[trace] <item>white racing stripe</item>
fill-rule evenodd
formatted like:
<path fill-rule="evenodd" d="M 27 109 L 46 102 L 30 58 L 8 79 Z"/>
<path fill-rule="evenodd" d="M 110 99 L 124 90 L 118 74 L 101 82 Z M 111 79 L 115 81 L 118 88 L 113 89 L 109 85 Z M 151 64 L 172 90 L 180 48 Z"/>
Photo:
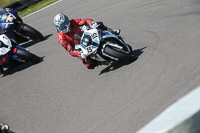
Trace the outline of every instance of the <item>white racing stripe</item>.
<path fill-rule="evenodd" d="M 174 133 L 197 133 L 200 129 L 199 123 L 200 123 L 200 113 L 200 104 L 199 100 L 200 94 L 200 87 L 197 88 L 182 98 L 180 99 L 169 107 L 154 119 L 143 128 L 136 133 L 169 133 L 167 132 Z"/>

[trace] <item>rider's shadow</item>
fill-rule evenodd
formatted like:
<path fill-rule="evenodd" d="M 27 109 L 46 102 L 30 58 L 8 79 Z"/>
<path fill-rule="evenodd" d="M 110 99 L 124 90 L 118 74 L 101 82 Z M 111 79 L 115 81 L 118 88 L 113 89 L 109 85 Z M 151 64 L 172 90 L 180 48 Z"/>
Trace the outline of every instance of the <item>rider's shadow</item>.
<path fill-rule="evenodd" d="M 13 65 L 12 63 L 12 67 L 7 68 L 2 75 L 2 77 L 3 77 L 14 74 L 14 73 L 19 72 L 28 68 L 34 65 L 39 64 L 37 63 L 35 64 L 31 62 L 21 63 L 23 62 L 18 62 L 16 61 Z M 41 59 L 39 63 L 41 63 L 42 62 L 44 57 L 40 57 L 40 59 Z"/>
<path fill-rule="evenodd" d="M 139 57 L 144 51 L 141 51 L 147 47 L 143 47 L 145 48 L 138 49 L 131 52 L 138 58 L 131 62 L 113 62 L 107 67 L 101 71 L 99 75 L 106 73 L 110 71 L 113 71 L 122 67 L 126 65 L 128 65 L 136 61 Z"/>

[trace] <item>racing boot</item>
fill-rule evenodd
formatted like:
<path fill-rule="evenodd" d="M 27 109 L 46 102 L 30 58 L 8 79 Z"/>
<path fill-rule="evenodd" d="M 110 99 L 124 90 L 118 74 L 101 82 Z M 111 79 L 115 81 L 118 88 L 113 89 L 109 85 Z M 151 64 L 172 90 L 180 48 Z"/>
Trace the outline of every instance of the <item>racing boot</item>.
<path fill-rule="evenodd" d="M 108 28 L 108 32 L 109 31 L 114 34 L 118 36 L 119 36 L 119 35 L 121 31 L 120 29 L 113 30 L 110 28 Z"/>
<path fill-rule="evenodd" d="M 116 35 L 119 35 L 121 31 L 120 29 L 115 29 L 117 30 L 112 30 L 112 33 Z"/>
<path fill-rule="evenodd" d="M 108 61 L 101 61 L 103 62 L 98 62 L 98 65 L 101 65 L 99 66 L 104 65 L 109 65 L 111 63 Z"/>

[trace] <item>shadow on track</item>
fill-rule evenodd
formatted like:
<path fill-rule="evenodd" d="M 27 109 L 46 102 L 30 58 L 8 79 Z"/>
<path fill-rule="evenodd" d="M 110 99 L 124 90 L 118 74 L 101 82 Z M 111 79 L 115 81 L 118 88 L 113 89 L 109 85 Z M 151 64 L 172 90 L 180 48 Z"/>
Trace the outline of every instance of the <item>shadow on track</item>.
<path fill-rule="evenodd" d="M 110 71 L 113 71 L 122 67 L 123 66 L 128 65 L 136 61 L 139 57 L 144 51 L 143 51 L 146 47 L 143 48 L 134 50 L 132 53 L 137 57 L 137 59 L 131 62 L 114 62 L 112 63 L 107 67 L 101 71 L 99 75 L 106 73 Z"/>
<path fill-rule="evenodd" d="M 37 43 L 38 42 L 33 41 L 29 41 L 27 42 L 26 42 L 20 45 L 21 47 L 26 48 L 31 46 Z M 45 36 L 43 41 L 47 40 L 49 37 L 53 35 L 54 34 L 50 34 Z"/>
<path fill-rule="evenodd" d="M 5 70 L 3 74 L 2 73 L 2 77 L 6 77 L 4 76 L 15 74 L 13 73 L 19 72 L 23 70 L 27 69 L 27 68 L 40 63 L 42 62 L 44 57 L 40 57 L 40 62 L 35 64 L 35 63 L 30 62 L 22 63 L 24 62 L 19 62 L 14 60 L 13 64 Z"/>
<path fill-rule="evenodd" d="M 11 66 L 10 66 L 4 70 L 3 74 L 1 75 L 0 76 L 0 77 L 4 77 L 8 75 L 12 75 L 12 74 L 23 70 L 26 69 L 31 66 L 35 65 L 34 63 L 30 62 L 23 63 L 15 60 L 12 60 Z M 20 47 L 26 48 L 31 46 L 37 43 L 38 42 L 33 41 L 30 41 L 26 42 L 22 44 L 20 44 Z M 53 35 L 54 34 L 50 34 L 46 36 L 45 36 L 43 41 L 48 39 L 49 37 Z M 40 62 L 38 63 L 42 62 L 44 57 L 40 57 Z"/>

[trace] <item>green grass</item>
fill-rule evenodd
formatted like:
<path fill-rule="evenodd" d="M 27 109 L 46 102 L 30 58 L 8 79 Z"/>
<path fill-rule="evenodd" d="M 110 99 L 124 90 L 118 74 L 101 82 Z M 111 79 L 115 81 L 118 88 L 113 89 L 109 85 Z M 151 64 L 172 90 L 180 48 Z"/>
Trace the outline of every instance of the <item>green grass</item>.
<path fill-rule="evenodd" d="M 51 4 L 59 0 L 43 0 L 39 2 L 34 5 L 31 6 L 27 8 L 22 11 L 19 11 L 18 15 L 21 17 L 23 17 L 32 13 Z M 14 2 L 18 1 L 20 0 L 0 0 L 0 8 L 2 8 Z"/>
<path fill-rule="evenodd" d="M 18 0 L 0 0 L 0 8 L 3 8 L 15 2 L 20 1 Z"/>
<path fill-rule="evenodd" d="M 18 13 L 20 17 L 23 17 L 38 10 L 47 6 L 59 0 L 43 0 L 39 2 L 34 5 L 29 7 L 30 8 L 27 8 L 22 11 L 21 11 Z"/>

